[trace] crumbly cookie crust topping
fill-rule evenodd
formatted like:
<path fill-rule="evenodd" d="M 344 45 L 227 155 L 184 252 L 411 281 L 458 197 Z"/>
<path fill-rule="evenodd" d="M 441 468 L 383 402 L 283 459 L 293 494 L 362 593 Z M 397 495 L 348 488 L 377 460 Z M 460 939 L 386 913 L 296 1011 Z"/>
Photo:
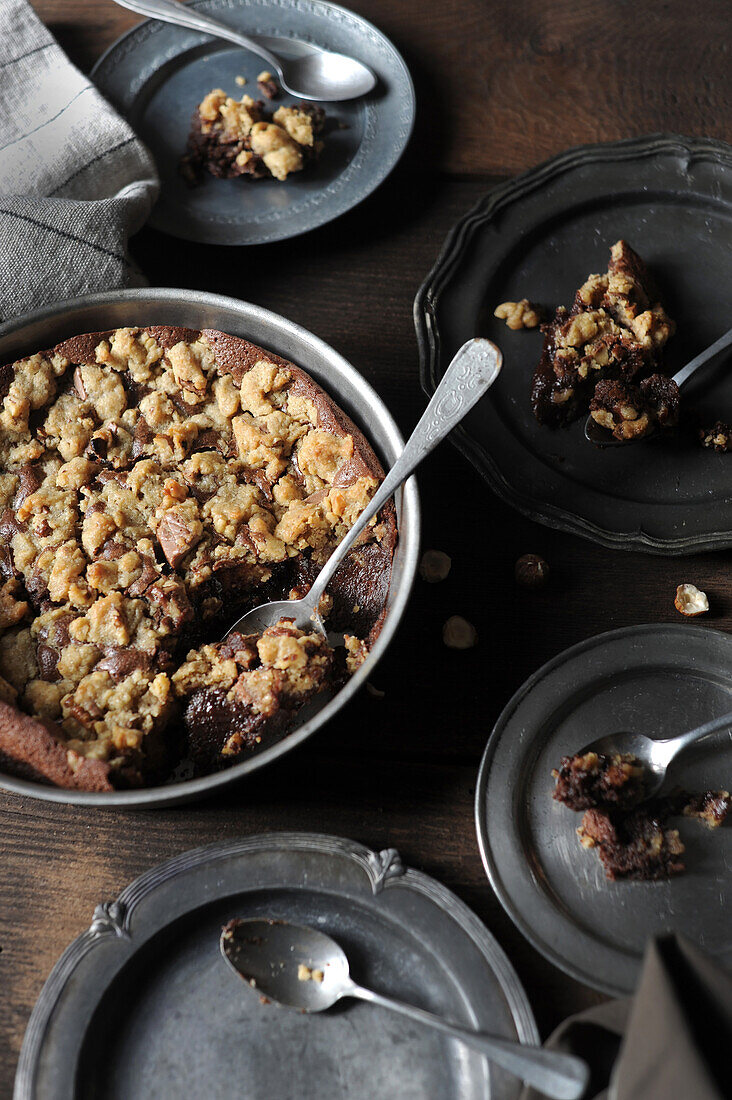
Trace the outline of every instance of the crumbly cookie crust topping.
<path fill-rule="evenodd" d="M 246 369 L 227 370 L 205 334 L 182 331 L 175 341 L 156 329 L 125 328 L 98 340 L 93 347 L 69 341 L 68 355 L 39 354 L 12 364 L 2 372 L 0 427 L 0 699 L 56 724 L 73 760 L 80 755 L 120 765 L 140 750 L 146 735 L 165 726 L 177 697 L 204 675 L 224 677 L 220 660 L 204 674 L 211 647 L 205 646 L 174 671 L 186 633 L 218 619 L 224 605 L 268 582 L 279 565 L 304 553 L 320 564 L 357 518 L 379 482 L 354 461 L 353 436 L 324 427 L 310 390 L 287 366 L 263 354 Z M 303 682 L 319 667 L 310 637 L 284 630 L 260 640 L 253 701 L 265 698 L 265 671 Z"/>

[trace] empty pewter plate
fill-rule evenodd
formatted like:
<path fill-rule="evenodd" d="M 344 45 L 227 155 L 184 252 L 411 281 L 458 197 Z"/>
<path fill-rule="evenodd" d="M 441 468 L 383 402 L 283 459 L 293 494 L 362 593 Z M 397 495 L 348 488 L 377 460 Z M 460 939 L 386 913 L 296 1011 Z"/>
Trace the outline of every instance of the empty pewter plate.
<path fill-rule="evenodd" d="M 415 321 L 420 345 L 423 388 L 431 394 L 456 349 L 469 337 L 484 336 L 499 344 L 506 364 L 490 398 L 470 413 L 454 437 L 500 497 L 533 519 L 614 547 L 676 554 L 732 546 L 731 458 L 701 448 L 695 426 L 732 418 L 732 374 L 729 357 L 697 377 L 684 390 L 681 407 L 688 410 L 687 422 L 673 439 L 654 438 L 631 448 L 596 449 L 584 437 L 584 415 L 567 428 L 552 429 L 538 424 L 530 407 L 531 377 L 540 355 L 542 338 L 538 331 L 511 331 L 492 314 L 499 303 L 527 298 L 546 307 L 569 306 L 588 274 L 607 270 L 610 245 L 624 237 L 648 264 L 678 330 L 668 345 L 666 364 L 671 375 L 730 328 L 729 286 L 732 281 L 732 147 L 717 141 L 658 135 L 646 138 L 574 149 L 493 190 L 453 229 L 434 268 L 415 300 Z"/>
<path fill-rule="evenodd" d="M 310 834 L 272 834 L 227 842 L 185 853 L 151 870 L 126 888 L 115 902 L 98 907 L 91 925 L 63 954 L 43 988 L 27 1028 L 16 1077 L 15 1100 L 137 1100 L 141 1097 L 192 1097 L 220 1100 L 246 1095 L 247 1100 L 393 1100 L 517 1100 L 522 1085 L 461 1044 L 376 1006 L 353 1002 L 313 1016 L 260 1003 L 259 997 L 234 979 L 219 950 L 220 928 L 233 917 L 272 917 L 313 926 L 337 938 L 347 952 L 355 977 L 373 987 L 477 1029 L 522 1042 L 538 1042 L 533 1016 L 515 974 L 497 943 L 469 909 L 437 881 L 403 866 L 394 848 L 377 853 L 348 840 Z"/>
<path fill-rule="evenodd" d="M 206 173 L 201 184 L 191 189 L 179 172 L 194 110 L 208 92 L 219 87 L 238 100 L 245 93 L 261 99 L 255 78 L 265 67 L 260 57 L 232 44 L 194 31 L 153 20 L 145 21 L 118 39 L 95 65 L 91 76 L 101 91 L 129 121 L 153 154 L 162 181 L 161 195 L 148 224 L 171 235 L 205 243 L 235 245 L 258 244 L 287 239 L 326 223 L 360 203 L 387 177 L 404 151 L 412 131 L 415 107 L 413 84 L 404 61 L 390 41 L 365 19 L 336 5 L 317 0 L 196 0 L 190 5 L 246 34 L 273 40 L 263 43 L 284 57 L 301 57 L 310 43 L 351 56 L 367 64 L 377 76 L 377 86 L 367 97 L 347 102 L 325 104 L 327 123 L 324 152 L 315 164 L 281 182 L 274 180 L 219 180 Z M 302 102 L 282 92 L 270 107 Z M 236 85 L 236 76 L 246 77 L 245 86 Z"/>
<path fill-rule="evenodd" d="M 693 624 L 633 626 L 600 635 L 565 651 L 540 669 L 514 696 L 497 721 L 483 757 L 476 795 L 476 823 L 483 862 L 493 887 L 510 917 L 535 948 L 566 973 L 604 992 L 620 996 L 634 990 L 647 937 L 670 930 L 682 933 L 727 967 L 732 967 L 732 926 L 729 919 L 732 830 L 728 825 L 710 831 L 693 819 L 673 818 L 670 825 L 679 829 L 685 848 L 683 874 L 658 882 L 608 881 L 596 853 L 582 849 L 576 834 L 582 815 L 553 800 L 552 768 L 595 738 L 622 729 L 663 737 L 676 735 L 732 708 L 732 636 Z M 732 784 L 732 732 L 723 732 L 690 748 L 669 766 L 668 789 L 679 786 L 693 793 Z"/>

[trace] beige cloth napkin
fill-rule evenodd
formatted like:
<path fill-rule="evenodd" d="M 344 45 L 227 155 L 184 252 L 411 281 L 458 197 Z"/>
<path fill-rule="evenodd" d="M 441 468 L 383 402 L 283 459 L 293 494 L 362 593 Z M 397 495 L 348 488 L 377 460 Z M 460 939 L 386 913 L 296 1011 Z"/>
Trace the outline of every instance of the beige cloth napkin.
<path fill-rule="evenodd" d="M 546 1047 L 583 1056 L 593 1073 L 586 1097 L 595 1100 L 728 1100 L 732 1095 L 732 976 L 680 935 L 652 939 L 648 946 L 636 996 L 598 1006 L 565 1020 L 547 1041 Z M 521 1100 L 541 1100 L 541 1093 L 525 1088 Z"/>
<path fill-rule="evenodd" d="M 145 281 L 127 254 L 127 239 L 144 224 L 158 192 L 157 172 L 150 155 L 128 125 L 66 56 L 25 0 L 0 0 L 0 285 L 0 322 L 41 305 L 96 290 L 142 285 Z"/>

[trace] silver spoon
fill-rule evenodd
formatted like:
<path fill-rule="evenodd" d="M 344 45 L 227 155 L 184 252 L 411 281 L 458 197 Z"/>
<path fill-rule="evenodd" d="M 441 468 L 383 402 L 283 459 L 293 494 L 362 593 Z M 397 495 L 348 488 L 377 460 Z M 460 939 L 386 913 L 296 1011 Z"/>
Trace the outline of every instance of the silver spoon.
<path fill-rule="evenodd" d="M 726 713 L 692 730 L 672 738 L 655 740 L 643 734 L 620 731 L 602 737 L 594 741 L 583 749 L 576 755 L 583 755 L 589 752 L 607 755 L 618 753 L 629 753 L 635 756 L 644 769 L 643 801 L 655 796 L 660 790 L 665 781 L 667 770 L 672 761 L 687 747 L 716 732 L 732 727 L 732 713 Z"/>
<path fill-rule="evenodd" d="M 452 1024 L 431 1013 L 357 985 L 350 977 L 348 959 L 338 944 L 326 934 L 311 928 L 276 920 L 251 919 L 231 921 L 223 928 L 220 939 L 221 953 L 228 964 L 261 997 L 279 1006 L 294 1008 L 307 1013 L 324 1011 L 344 997 L 353 997 L 379 1005 L 444 1033 L 474 1048 L 511 1073 L 557 1100 L 572 1100 L 583 1095 L 589 1076 L 587 1065 L 576 1057 L 493 1037 Z"/>
<path fill-rule="evenodd" d="M 680 390 L 696 372 L 732 344 L 732 328 L 714 343 L 698 355 L 671 377 Z M 648 439 L 654 433 L 655 428 L 637 438 L 625 440 L 618 440 L 612 434 L 611 430 L 597 423 L 590 414 L 586 419 L 584 433 L 587 439 L 594 444 L 602 447 L 623 446 Z"/>
<path fill-rule="evenodd" d="M 496 345 L 486 339 L 475 338 L 463 345 L 452 360 L 427 407 L 400 455 L 372 499 L 324 565 L 309 591 L 302 599 L 278 601 L 263 604 L 247 612 L 226 632 L 259 633 L 283 618 L 292 619 L 299 629 L 326 633 L 318 611 L 318 604 L 329 583 L 348 552 L 372 519 L 417 466 L 466 414 L 495 381 L 501 369 L 502 357 Z"/>
<path fill-rule="evenodd" d="M 293 59 L 276 56 L 260 39 L 249 37 L 205 14 L 173 0 L 115 0 L 122 6 L 142 15 L 188 28 L 224 39 L 242 47 L 261 57 L 286 91 L 296 97 L 316 101 L 343 101 L 364 96 L 376 86 L 376 78 L 372 70 L 362 63 L 343 54 L 328 51 L 298 41 L 298 47 L 304 47 L 302 55 Z"/>

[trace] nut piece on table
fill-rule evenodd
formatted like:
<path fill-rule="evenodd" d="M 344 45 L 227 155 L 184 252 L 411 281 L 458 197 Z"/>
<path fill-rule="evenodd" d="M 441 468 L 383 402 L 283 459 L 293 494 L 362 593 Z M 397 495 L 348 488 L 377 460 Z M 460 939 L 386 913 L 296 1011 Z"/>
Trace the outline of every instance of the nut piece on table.
<path fill-rule="evenodd" d="M 685 583 L 678 586 L 674 603 L 677 610 L 687 617 L 696 616 L 709 611 L 709 603 L 706 594 L 691 583 Z"/>
<path fill-rule="evenodd" d="M 535 328 L 539 325 L 541 318 L 538 310 L 530 301 L 524 298 L 517 302 L 508 301 L 498 305 L 493 313 L 495 317 L 505 321 L 507 327 L 512 330 L 531 329 Z"/>
<path fill-rule="evenodd" d="M 514 571 L 516 583 L 522 587 L 533 589 L 541 588 L 547 583 L 549 576 L 549 567 L 547 562 L 539 556 L 534 554 L 524 554 L 516 561 Z"/>
<path fill-rule="evenodd" d="M 474 626 L 462 616 L 455 615 L 449 618 L 443 626 L 443 643 L 450 648 L 464 650 L 474 647 L 478 641 L 478 635 Z"/>
<path fill-rule="evenodd" d="M 426 550 L 422 556 L 419 566 L 419 572 L 422 579 L 429 583 L 436 583 L 442 581 L 447 578 L 451 568 L 451 558 L 444 552 L 437 550 Z"/>

